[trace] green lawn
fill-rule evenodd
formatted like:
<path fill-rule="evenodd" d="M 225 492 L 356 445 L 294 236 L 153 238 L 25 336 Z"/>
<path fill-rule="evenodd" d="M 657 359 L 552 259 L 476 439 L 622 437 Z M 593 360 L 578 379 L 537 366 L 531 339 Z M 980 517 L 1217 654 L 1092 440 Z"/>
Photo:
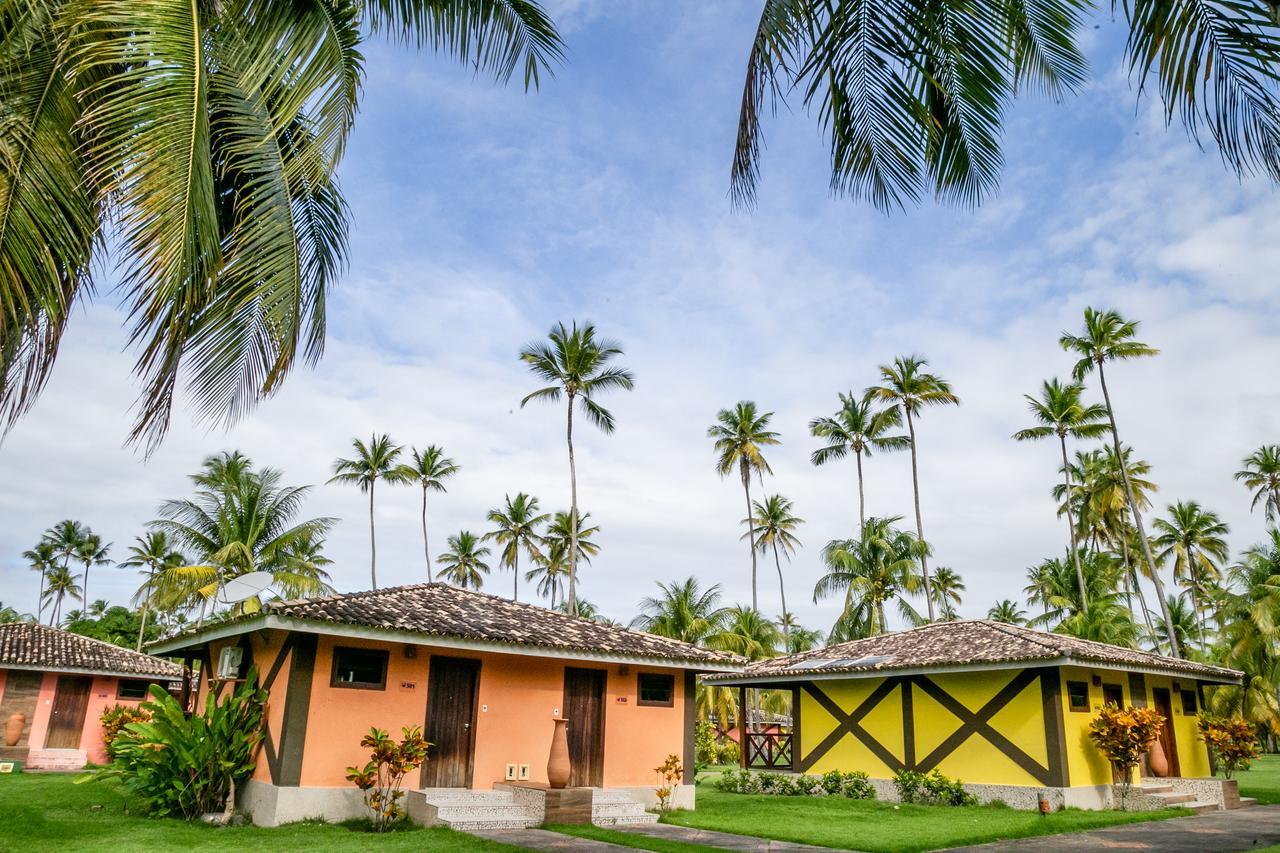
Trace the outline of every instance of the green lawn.
<path fill-rule="evenodd" d="M 731 794 L 719 791 L 709 784 L 699 784 L 696 810 L 676 812 L 664 818 L 667 823 L 836 848 L 853 848 L 874 853 L 903 853 L 994 841 L 1093 829 L 1107 826 L 1188 815 L 1187 810 L 1175 809 L 1143 813 L 1066 810 L 1042 818 L 1038 813 L 995 806 L 959 807 L 905 805 L 831 798 Z"/>
<path fill-rule="evenodd" d="M 564 834 L 606 842 L 636 849 L 655 851 L 659 853 L 707 853 L 715 849 L 704 846 L 599 827 L 592 825 L 545 825 L 546 829 Z"/>
<path fill-rule="evenodd" d="M 362 850 L 461 853 L 515 849 L 442 828 L 412 829 L 380 836 L 339 825 L 308 823 L 270 829 L 247 826 L 220 828 L 177 820 L 149 818 L 125 811 L 129 804 L 117 783 L 74 784 L 72 775 L 27 773 L 0 778 L 0 851 L 64 850 L 71 851 L 174 850 L 191 851 L 245 849 L 304 852 Z"/>
<path fill-rule="evenodd" d="M 1280 755 L 1263 755 L 1253 762 L 1250 769 L 1236 774 L 1242 796 L 1256 798 L 1260 804 L 1280 804 Z"/>

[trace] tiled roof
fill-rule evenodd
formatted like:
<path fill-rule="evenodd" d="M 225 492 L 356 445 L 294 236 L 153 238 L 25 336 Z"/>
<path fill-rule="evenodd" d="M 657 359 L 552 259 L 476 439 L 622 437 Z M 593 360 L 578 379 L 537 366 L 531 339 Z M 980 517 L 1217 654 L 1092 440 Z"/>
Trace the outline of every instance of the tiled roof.
<path fill-rule="evenodd" d="M 311 621 L 398 630 L 437 637 L 527 646 L 573 652 L 732 666 L 746 662 L 736 655 L 704 649 L 681 641 L 567 615 L 541 607 L 438 583 L 434 583 L 271 603 L 266 608 L 268 614 Z"/>
<path fill-rule="evenodd" d="M 183 668 L 171 662 L 95 639 L 39 624 L 22 622 L 0 625 L 0 668 L 13 667 L 99 673 L 180 680 Z"/>
<path fill-rule="evenodd" d="M 709 677 L 738 680 L 744 677 L 788 677 L 837 673 L 864 674 L 909 669 L 921 669 L 994 664 L 1049 662 L 1069 657 L 1072 661 L 1168 672 L 1218 680 L 1238 681 L 1242 674 L 1228 669 L 989 620 L 936 622 L 912 630 L 882 634 L 793 655 L 756 662 L 747 667 L 743 676 L 726 675 Z"/>

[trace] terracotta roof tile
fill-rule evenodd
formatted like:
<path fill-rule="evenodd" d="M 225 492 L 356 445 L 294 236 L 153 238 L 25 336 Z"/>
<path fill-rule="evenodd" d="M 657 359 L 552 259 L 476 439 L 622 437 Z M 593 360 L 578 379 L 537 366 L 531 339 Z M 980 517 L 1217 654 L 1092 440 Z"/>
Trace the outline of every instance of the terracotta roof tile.
<path fill-rule="evenodd" d="M 1067 657 L 1075 661 L 1158 670 L 1219 680 L 1239 680 L 1241 674 L 1233 670 L 989 620 L 966 620 L 935 623 L 909 630 L 878 635 L 797 654 L 756 662 L 746 668 L 744 676 L 797 676 L 807 673 L 870 673 L 922 668 L 1051 661 Z M 709 678 L 739 679 L 743 676 L 726 675 Z"/>
<path fill-rule="evenodd" d="M 270 603 L 266 609 L 269 614 L 307 620 L 406 631 L 425 635 L 571 651 L 687 662 L 703 662 L 719 666 L 744 663 L 742 657 L 704 649 L 677 640 L 570 616 L 542 607 L 437 583 L 395 587 L 386 589 Z"/>
<path fill-rule="evenodd" d="M 22 622 L 0 625 L 0 668 L 9 667 L 60 670 L 157 677 L 167 679 L 181 679 L 183 669 L 174 663 L 95 639 L 39 624 Z"/>

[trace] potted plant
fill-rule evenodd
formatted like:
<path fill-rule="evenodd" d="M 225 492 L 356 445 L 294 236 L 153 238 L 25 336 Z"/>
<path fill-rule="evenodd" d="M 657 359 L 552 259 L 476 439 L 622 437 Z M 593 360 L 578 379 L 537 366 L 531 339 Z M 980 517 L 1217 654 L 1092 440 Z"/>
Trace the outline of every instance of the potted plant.
<path fill-rule="evenodd" d="M 1224 775 L 1223 786 L 1224 806 L 1229 808 L 1238 805 L 1239 799 L 1238 781 L 1232 778 L 1235 771 L 1248 769 L 1252 760 L 1260 755 L 1260 748 L 1252 724 L 1241 717 L 1225 717 L 1202 713 L 1198 722 L 1199 731 L 1214 761 L 1216 768 L 1221 769 Z"/>
<path fill-rule="evenodd" d="M 1125 809 L 1135 769 L 1140 759 L 1156 739 L 1165 718 L 1154 709 L 1105 705 L 1090 724 L 1089 737 L 1119 772 L 1121 777 L 1120 788 L 1121 809 Z"/>

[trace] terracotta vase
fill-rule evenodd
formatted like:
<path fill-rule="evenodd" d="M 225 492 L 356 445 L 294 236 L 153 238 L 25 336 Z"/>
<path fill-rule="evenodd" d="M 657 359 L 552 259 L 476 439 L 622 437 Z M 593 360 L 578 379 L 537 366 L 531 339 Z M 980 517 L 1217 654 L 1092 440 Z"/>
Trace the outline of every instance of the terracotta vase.
<path fill-rule="evenodd" d="M 1157 739 L 1152 744 L 1149 750 L 1148 757 L 1149 768 L 1152 774 L 1157 777 L 1167 777 L 1169 774 L 1169 762 L 1161 741 Z"/>
<path fill-rule="evenodd" d="M 553 719 L 554 729 L 547 769 L 549 786 L 554 789 L 561 789 L 567 786 L 570 776 L 570 763 L 567 740 L 567 719 Z"/>
<path fill-rule="evenodd" d="M 15 712 L 8 718 L 5 731 L 5 745 L 11 747 L 17 745 L 21 739 L 22 734 L 26 724 L 26 714 L 19 712 Z"/>

